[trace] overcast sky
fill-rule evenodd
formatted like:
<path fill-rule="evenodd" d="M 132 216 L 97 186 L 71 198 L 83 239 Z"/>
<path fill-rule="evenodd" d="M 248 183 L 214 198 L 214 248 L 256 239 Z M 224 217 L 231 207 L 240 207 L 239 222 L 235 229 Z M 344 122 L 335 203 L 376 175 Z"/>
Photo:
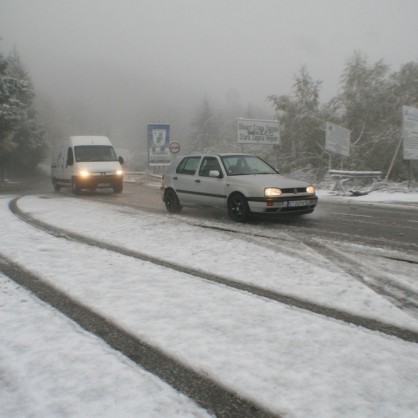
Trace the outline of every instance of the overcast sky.
<path fill-rule="evenodd" d="M 290 94 L 295 73 L 305 64 L 313 80 L 322 80 L 321 101 L 325 102 L 337 94 L 338 81 L 344 66 L 356 49 L 362 51 L 372 64 L 381 58 L 395 72 L 405 63 L 418 60 L 418 0 L 0 0 L 0 51 L 6 54 L 16 45 L 39 94 L 63 101 L 86 101 L 100 107 L 106 103 L 118 108 L 133 108 L 132 113 L 146 114 L 148 118 L 157 118 L 162 96 L 166 105 L 177 108 L 180 95 L 183 102 L 200 101 L 206 95 L 212 102 L 239 101 L 245 106 L 251 103 L 269 108 L 265 101 L 268 95 Z"/>

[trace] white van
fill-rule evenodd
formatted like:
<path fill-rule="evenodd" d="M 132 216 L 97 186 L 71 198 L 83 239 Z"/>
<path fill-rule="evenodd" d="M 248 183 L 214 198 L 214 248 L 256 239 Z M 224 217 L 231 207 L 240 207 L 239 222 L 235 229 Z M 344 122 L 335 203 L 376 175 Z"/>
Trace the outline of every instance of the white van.
<path fill-rule="evenodd" d="M 99 188 L 112 188 L 115 193 L 121 193 L 123 189 L 123 172 L 121 166 L 123 163 L 123 157 L 118 158 L 110 141 L 106 136 L 72 136 L 61 142 L 57 148 L 52 158 L 51 173 L 51 179 L 56 193 L 63 187 L 71 187 L 73 193 L 78 195 L 81 189 L 85 189 L 93 191 Z"/>

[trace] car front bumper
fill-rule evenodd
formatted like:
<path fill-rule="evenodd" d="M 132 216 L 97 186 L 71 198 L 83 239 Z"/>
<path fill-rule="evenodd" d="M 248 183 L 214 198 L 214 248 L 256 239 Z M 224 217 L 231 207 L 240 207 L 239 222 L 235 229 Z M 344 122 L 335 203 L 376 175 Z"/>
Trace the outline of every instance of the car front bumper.
<path fill-rule="evenodd" d="M 297 197 L 283 197 L 272 199 L 263 198 L 257 199 L 253 199 L 249 198 L 248 201 L 251 212 L 256 213 L 278 214 L 281 213 L 293 213 L 297 214 L 310 213 L 314 210 L 318 202 L 318 196 L 299 196 Z"/>

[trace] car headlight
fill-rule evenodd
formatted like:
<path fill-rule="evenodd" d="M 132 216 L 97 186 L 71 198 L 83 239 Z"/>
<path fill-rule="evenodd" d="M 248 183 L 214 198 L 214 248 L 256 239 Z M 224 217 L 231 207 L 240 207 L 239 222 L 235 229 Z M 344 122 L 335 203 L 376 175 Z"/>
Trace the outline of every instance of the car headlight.
<path fill-rule="evenodd" d="M 89 177 L 90 176 L 90 172 L 86 170 L 82 170 L 79 172 L 79 176 L 85 178 Z"/>
<path fill-rule="evenodd" d="M 282 193 L 281 189 L 277 188 L 266 188 L 264 192 L 265 196 L 266 197 L 271 198 L 280 196 Z"/>
<path fill-rule="evenodd" d="M 116 172 L 116 176 L 117 175 L 119 176 L 123 174 L 123 171 L 121 170 L 117 170 Z"/>
<path fill-rule="evenodd" d="M 315 189 L 314 186 L 309 186 L 306 188 L 306 192 L 309 193 L 313 193 L 311 194 L 315 193 Z"/>

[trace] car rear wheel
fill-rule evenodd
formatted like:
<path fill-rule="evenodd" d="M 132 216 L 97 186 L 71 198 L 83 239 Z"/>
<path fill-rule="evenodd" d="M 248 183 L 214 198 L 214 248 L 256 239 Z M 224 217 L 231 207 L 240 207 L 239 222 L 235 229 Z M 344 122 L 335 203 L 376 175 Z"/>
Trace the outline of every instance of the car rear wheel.
<path fill-rule="evenodd" d="M 237 193 L 229 197 L 228 204 L 228 212 L 231 219 L 236 222 L 245 222 L 249 220 L 251 216 L 251 214 L 248 203 L 246 199 L 243 195 Z"/>
<path fill-rule="evenodd" d="M 181 211 L 182 207 L 180 204 L 178 197 L 176 193 L 173 189 L 169 189 L 165 191 L 164 199 L 165 205 L 169 213 L 178 213 Z"/>

